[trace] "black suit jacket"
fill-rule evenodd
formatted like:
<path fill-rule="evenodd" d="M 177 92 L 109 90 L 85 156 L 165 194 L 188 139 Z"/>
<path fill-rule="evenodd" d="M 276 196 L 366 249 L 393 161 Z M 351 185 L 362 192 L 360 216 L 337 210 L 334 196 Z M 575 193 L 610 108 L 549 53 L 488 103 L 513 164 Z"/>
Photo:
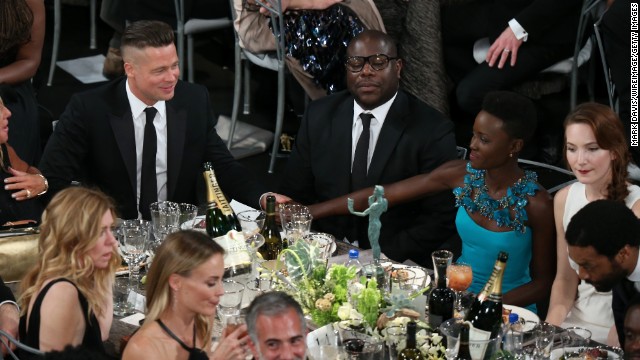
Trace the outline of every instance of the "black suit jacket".
<path fill-rule="evenodd" d="M 640 293 L 636 290 L 633 282 L 626 278 L 613 288 L 612 304 L 612 309 L 614 316 L 614 320 L 620 343 L 623 349 L 625 345 L 624 320 L 625 316 L 631 300 Z"/>
<path fill-rule="evenodd" d="M 136 218 L 138 213 L 136 203 L 136 158 L 133 119 L 125 88 L 126 77 L 89 91 L 74 95 L 60 119 L 46 147 L 39 168 L 49 181 L 51 195 L 69 185 L 73 179 L 99 188 L 115 199 L 121 218 Z M 199 204 L 204 202 L 202 167 L 204 162 L 211 161 L 222 189 L 227 195 L 251 206 L 257 207 L 259 196 L 266 191 L 254 178 L 249 171 L 234 159 L 215 130 L 216 119 L 211 109 L 207 89 L 201 86 L 178 81 L 173 98 L 166 102 L 167 122 L 167 200 Z"/>
<path fill-rule="evenodd" d="M 353 105 L 355 100 L 349 92 L 343 91 L 313 102 L 308 106 L 284 175 L 281 192 L 304 204 L 310 204 L 334 198 L 350 192 Z M 368 171 L 367 186 L 392 183 L 422 173 L 428 172 L 445 162 L 456 158 L 456 149 L 452 123 L 440 113 L 409 94 L 399 91 L 384 122 Z M 381 218 L 382 224 L 380 239 L 382 251 L 391 258 L 398 261 L 409 259 L 432 268 L 430 252 L 443 246 L 459 252 L 460 243 L 456 233 L 454 221 L 455 213 L 453 195 L 448 191 L 440 194 L 389 209 Z M 365 220 L 354 216 L 341 216 L 314 221 L 312 227 L 317 230 L 331 233 L 341 240 L 346 236 L 352 241 L 354 223 Z M 368 249 L 367 226 L 360 226 L 358 237 L 361 246 Z"/>
<path fill-rule="evenodd" d="M 14 301 L 15 301 L 14 295 L 13 294 L 10 289 L 6 286 L 2 278 L 0 276 L 0 302 L 7 301 L 7 300 Z"/>

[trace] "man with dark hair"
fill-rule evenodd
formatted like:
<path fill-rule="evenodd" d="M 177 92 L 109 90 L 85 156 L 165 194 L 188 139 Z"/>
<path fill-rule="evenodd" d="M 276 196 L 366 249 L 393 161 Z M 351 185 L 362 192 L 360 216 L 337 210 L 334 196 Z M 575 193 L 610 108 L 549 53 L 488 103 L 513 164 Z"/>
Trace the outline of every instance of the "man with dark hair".
<path fill-rule="evenodd" d="M 306 324 L 303 312 L 299 304 L 290 296 L 283 292 L 274 291 L 263 294 L 255 298 L 250 305 L 246 317 L 246 321 L 249 334 L 252 340 L 252 351 L 256 360 L 288 359 L 305 359 L 306 349 Z"/>
<path fill-rule="evenodd" d="M 613 290 L 612 308 L 616 327 L 621 346 L 625 343 L 623 327 L 625 314 L 629 305 L 630 300 L 640 292 L 640 264 L 639 259 L 640 233 L 640 221 L 624 203 L 610 200 L 597 200 L 588 204 L 573 216 L 567 228 L 565 235 L 568 245 L 568 252 L 571 264 L 578 273 L 579 277 L 594 286 L 596 290 L 605 292 Z"/>
<path fill-rule="evenodd" d="M 346 71 L 347 91 L 340 92 L 315 101 L 308 106 L 283 178 L 281 192 L 301 203 L 309 205 L 342 196 L 350 192 L 378 184 L 386 184 L 431 171 L 445 162 L 456 158 L 456 148 L 452 122 L 420 100 L 398 88 L 403 62 L 398 56 L 396 45 L 388 35 L 378 31 L 367 30 L 355 37 L 347 47 Z M 459 255 L 461 245 L 454 226 L 455 209 L 452 192 L 444 192 L 439 194 L 410 202 L 389 210 L 381 216 L 382 227 L 379 239 L 382 252 L 391 259 L 401 262 L 410 259 L 423 266 L 432 268 L 431 252 L 444 247 Z M 331 217 L 314 221 L 314 229 L 332 234 L 341 240 L 345 238 L 365 249 L 370 247 L 367 231 L 367 219 L 353 215 Z"/>
<path fill-rule="evenodd" d="M 126 76 L 92 90 L 73 96 L 47 145 L 40 167 L 42 172 L 48 179 L 50 187 L 49 196 L 77 181 L 99 188 L 116 200 L 120 217 L 127 219 L 142 217 L 149 219 L 149 204 L 159 200 L 199 204 L 204 202 L 202 166 L 206 162 L 212 162 L 221 188 L 231 197 L 256 208 L 265 190 L 246 169 L 233 158 L 215 130 L 216 119 L 211 108 L 207 90 L 202 86 L 179 81 L 178 57 L 174 43 L 173 30 L 167 24 L 157 21 L 139 21 L 129 25 L 123 34 L 121 46 Z"/>

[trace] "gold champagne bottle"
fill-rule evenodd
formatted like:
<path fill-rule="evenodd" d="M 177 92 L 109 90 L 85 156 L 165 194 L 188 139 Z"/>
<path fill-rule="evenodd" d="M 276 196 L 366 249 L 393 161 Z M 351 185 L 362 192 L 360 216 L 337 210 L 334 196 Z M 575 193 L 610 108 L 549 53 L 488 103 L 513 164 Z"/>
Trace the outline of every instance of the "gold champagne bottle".
<path fill-rule="evenodd" d="M 483 289 L 474 301 L 465 319 L 470 325 L 469 341 L 482 340 L 486 340 L 497 337 L 502 327 L 502 283 L 508 257 L 508 253 L 501 251 L 499 253 L 490 277 Z M 471 348 L 473 358 L 480 359 L 485 357 L 486 346 L 481 346 Z"/>
<path fill-rule="evenodd" d="M 219 186 L 211 163 L 207 161 L 204 165 L 204 170 L 203 174 L 205 181 L 207 192 L 207 197 L 208 207 L 206 213 L 206 229 L 209 236 L 213 238 L 226 235 L 231 230 L 242 231 L 237 217 Z"/>

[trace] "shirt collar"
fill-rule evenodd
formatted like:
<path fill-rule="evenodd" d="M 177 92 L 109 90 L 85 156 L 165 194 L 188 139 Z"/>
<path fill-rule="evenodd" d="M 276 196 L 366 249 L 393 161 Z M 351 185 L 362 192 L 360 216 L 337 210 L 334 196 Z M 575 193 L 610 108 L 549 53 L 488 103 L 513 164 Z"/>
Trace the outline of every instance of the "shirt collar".
<path fill-rule="evenodd" d="M 393 97 L 386 102 L 379 106 L 373 109 L 369 110 L 364 110 L 354 99 L 354 123 L 358 119 L 360 114 L 364 112 L 373 114 L 376 120 L 382 125 L 384 122 L 392 104 L 393 104 L 397 95 L 397 91 Z"/>
<path fill-rule="evenodd" d="M 631 274 L 629 274 L 628 279 L 633 282 L 640 282 L 640 253 L 639 251 L 638 258 L 636 261 L 636 265 L 635 268 Z"/>
<path fill-rule="evenodd" d="M 130 106 L 132 114 L 133 119 L 136 119 L 141 116 L 142 112 L 149 106 L 142 101 L 134 95 L 130 88 L 129 82 L 127 78 L 126 85 L 126 91 Z M 166 101 L 160 100 L 153 105 L 162 119 L 166 119 Z"/>

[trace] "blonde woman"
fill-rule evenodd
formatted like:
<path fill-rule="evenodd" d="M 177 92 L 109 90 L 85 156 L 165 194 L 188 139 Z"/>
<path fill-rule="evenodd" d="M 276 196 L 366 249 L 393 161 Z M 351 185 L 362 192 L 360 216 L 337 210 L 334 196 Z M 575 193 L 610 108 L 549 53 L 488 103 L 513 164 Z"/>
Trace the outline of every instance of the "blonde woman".
<path fill-rule="evenodd" d="M 224 334 L 215 350 L 211 352 L 212 344 L 212 327 L 220 297 L 224 294 L 222 283 L 224 268 L 223 258 L 224 250 L 206 235 L 195 231 L 179 231 L 168 236 L 158 250 L 147 278 L 146 291 L 147 312 L 144 324 L 129 342 L 123 354 L 123 360 L 152 359 L 160 360 L 167 359 L 194 360 L 205 359 L 236 360 L 245 359 L 245 348 L 249 339 L 249 335 L 239 336 L 247 333 L 246 325 L 241 326 L 229 334 Z"/>
<path fill-rule="evenodd" d="M 44 351 L 63 350 L 67 345 L 82 346 L 93 351 L 104 352 L 103 341 L 107 340 L 113 317 L 112 284 L 116 269 L 121 260 L 116 247 L 117 242 L 111 232 L 115 216 L 113 203 L 107 196 L 98 191 L 80 187 L 71 187 L 60 192 L 52 200 L 43 213 L 39 245 L 38 262 L 22 281 L 22 295 L 20 302 L 23 313 L 20 323 L 20 340 L 30 346 Z"/>

